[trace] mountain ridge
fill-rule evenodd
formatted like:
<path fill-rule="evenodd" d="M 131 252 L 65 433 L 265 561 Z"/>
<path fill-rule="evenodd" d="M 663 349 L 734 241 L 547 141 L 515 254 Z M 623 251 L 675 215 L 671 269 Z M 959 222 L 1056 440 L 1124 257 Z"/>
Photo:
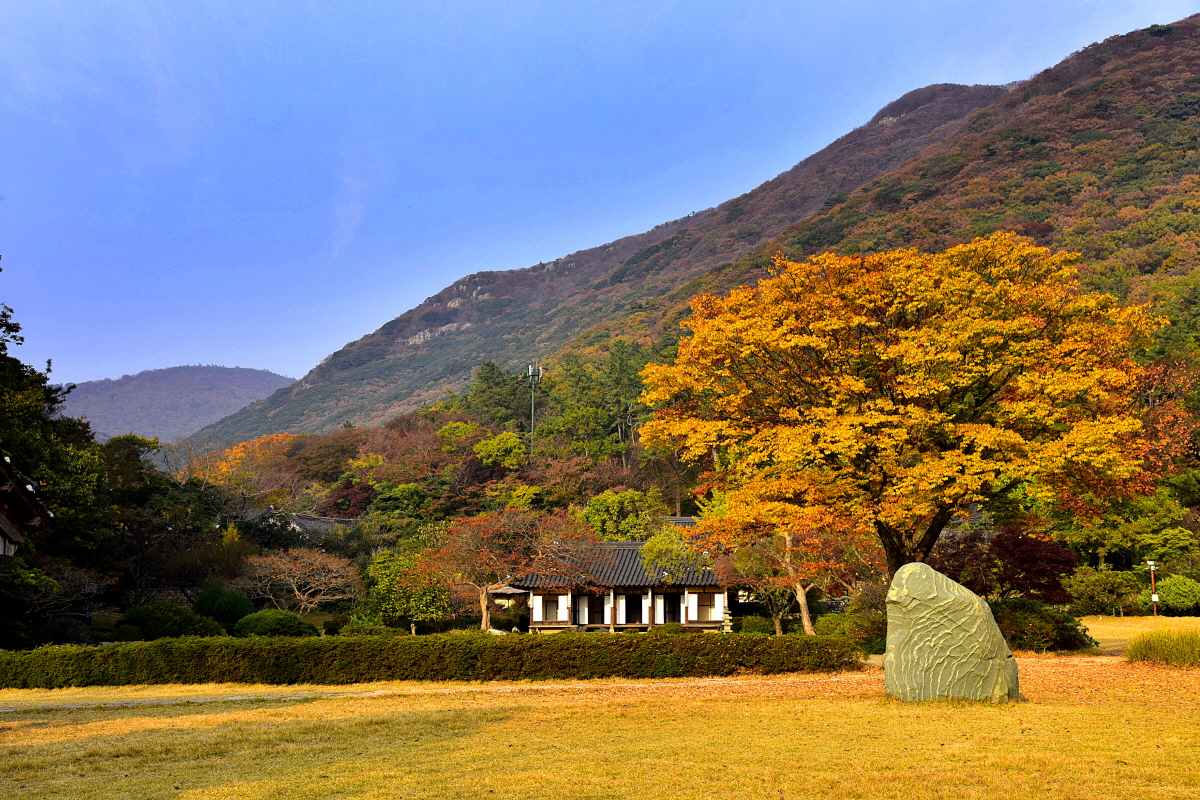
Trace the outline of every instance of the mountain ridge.
<path fill-rule="evenodd" d="M 817 211 L 831 199 L 857 189 L 958 129 L 968 114 L 991 103 L 1006 91 L 1005 87 L 937 84 L 912 91 L 882 108 L 871 120 L 751 191 L 711 208 L 630 236 L 526 268 L 470 274 L 331 355 L 294 384 L 205 429 L 194 440 L 202 446 L 221 446 L 275 431 L 321 432 L 345 423 L 374 424 L 413 409 L 465 384 L 474 368 L 489 358 L 508 368 L 556 352 L 615 315 L 635 315 L 692 279 L 724 264 L 730 264 Z"/>
<path fill-rule="evenodd" d="M 113 379 L 83 382 L 75 385 L 65 399 L 63 414 L 87 418 L 97 435 L 102 440 L 130 432 L 167 442 L 189 435 L 294 381 L 290 378 L 266 370 L 210 365 L 196 365 L 147 370 Z"/>

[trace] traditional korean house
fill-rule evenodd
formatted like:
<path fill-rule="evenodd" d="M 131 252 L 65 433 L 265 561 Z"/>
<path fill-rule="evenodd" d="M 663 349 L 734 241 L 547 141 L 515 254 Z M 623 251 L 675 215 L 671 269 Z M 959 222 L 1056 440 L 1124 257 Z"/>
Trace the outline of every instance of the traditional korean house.
<path fill-rule="evenodd" d="M 47 524 L 53 515 L 37 496 L 34 483 L 19 473 L 8 456 L 0 456 L 0 556 L 12 556 L 30 534 Z"/>
<path fill-rule="evenodd" d="M 648 573 L 642 563 L 640 542 L 602 542 L 597 545 L 598 551 L 588 579 L 584 584 L 565 588 L 559 583 L 530 575 L 515 582 L 513 587 L 530 591 L 530 630 L 545 632 L 568 629 L 585 630 L 648 630 L 657 625 L 680 622 L 685 628 L 713 631 L 730 630 L 727 596 L 728 590 L 711 569 L 691 568 L 672 579 Z"/>

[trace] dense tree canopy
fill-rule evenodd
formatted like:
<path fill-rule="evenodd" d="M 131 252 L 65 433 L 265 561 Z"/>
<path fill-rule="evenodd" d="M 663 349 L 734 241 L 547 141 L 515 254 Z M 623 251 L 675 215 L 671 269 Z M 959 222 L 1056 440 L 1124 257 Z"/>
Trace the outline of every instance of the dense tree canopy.
<path fill-rule="evenodd" d="M 702 296 L 693 301 L 692 336 L 682 341 L 674 364 L 647 366 L 645 401 L 657 407 L 656 419 L 642 429 L 646 440 L 678 446 L 694 458 L 718 452 L 732 504 L 762 508 L 766 523 L 815 508 L 868 523 L 884 547 L 889 573 L 907 562 L 926 558 L 950 518 L 976 504 L 1018 499 L 1032 513 L 1067 496 L 1099 502 L 1102 496 L 1151 487 L 1142 458 L 1152 446 L 1133 407 L 1141 368 L 1128 356 L 1132 348 L 1146 342 L 1160 323 L 1141 307 L 1120 307 L 1113 296 L 1080 292 L 1072 255 L 1051 253 L 1010 234 L 997 234 L 931 256 L 907 249 L 863 257 L 821 255 L 803 263 L 778 261 L 773 277 L 724 297 Z"/>

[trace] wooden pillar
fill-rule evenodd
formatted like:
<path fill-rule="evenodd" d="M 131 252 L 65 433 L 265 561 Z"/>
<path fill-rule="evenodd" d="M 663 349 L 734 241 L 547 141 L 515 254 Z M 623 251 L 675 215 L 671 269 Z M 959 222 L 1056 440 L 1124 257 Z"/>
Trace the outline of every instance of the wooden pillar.
<path fill-rule="evenodd" d="M 611 633 L 615 633 L 615 621 L 618 611 L 615 592 L 615 588 L 610 588 L 610 599 L 611 607 L 609 631 Z"/>

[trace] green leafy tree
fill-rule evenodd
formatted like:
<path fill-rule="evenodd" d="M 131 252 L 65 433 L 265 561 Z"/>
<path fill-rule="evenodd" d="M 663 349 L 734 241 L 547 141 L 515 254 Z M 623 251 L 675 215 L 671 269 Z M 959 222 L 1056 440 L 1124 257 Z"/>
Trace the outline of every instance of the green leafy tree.
<path fill-rule="evenodd" d="M 642 562 L 646 572 L 669 584 L 679 583 L 688 570 L 712 569 L 712 559 L 703 553 L 698 553 L 685 541 L 682 527 L 672 524 L 663 524 L 645 542 L 642 548 Z"/>
<path fill-rule="evenodd" d="M 1108 566 L 1127 569 L 1148 559 L 1162 561 L 1192 550 L 1197 544 L 1195 533 L 1182 526 L 1188 511 L 1181 506 L 1170 489 L 1161 485 L 1152 495 L 1132 498 L 1110 509 L 1098 519 L 1087 519 L 1085 524 L 1071 520 L 1059 524 L 1054 536 L 1083 555 L 1084 559 L 1093 566 Z"/>
<path fill-rule="evenodd" d="M 371 511 L 413 520 L 421 518 L 429 506 L 434 496 L 432 492 L 419 484 L 413 483 L 407 483 L 381 491 L 372 501 L 370 505 Z"/>
<path fill-rule="evenodd" d="M 438 621 L 451 613 L 450 596 L 439 575 L 422 566 L 420 554 L 386 551 L 373 558 L 368 571 L 371 587 L 368 594 L 368 608 L 371 615 L 392 628 L 408 624 L 415 635 L 417 623 Z"/>
<path fill-rule="evenodd" d="M 612 427 L 620 442 L 630 442 L 643 418 L 647 415 L 648 409 L 639 402 L 644 386 L 640 373 L 649 361 L 649 354 L 637 344 L 631 344 L 623 340 L 616 340 L 612 344 L 600 378 L 603 400 L 611 421 Z"/>
<path fill-rule="evenodd" d="M 635 490 L 616 491 L 607 490 L 590 499 L 578 516 L 595 530 L 601 541 L 647 541 L 666 524 L 667 509 L 658 493 L 654 491 L 647 493 Z"/>
<path fill-rule="evenodd" d="M 508 427 L 528 431 L 530 414 L 530 388 L 526 377 L 521 373 L 509 373 L 502 369 L 493 361 L 483 362 L 468 386 L 465 394 L 457 400 L 456 404 L 461 410 L 475 418 L 502 428 Z M 540 400 L 544 401 L 544 390 L 539 388 Z"/>
<path fill-rule="evenodd" d="M 222 538 L 217 522 L 221 501 L 220 488 L 193 479 L 182 482 L 158 469 L 152 460 L 159 447 L 158 441 L 130 434 L 111 438 L 101 446 L 106 466 L 108 495 L 111 501 L 120 545 L 120 562 L 125 572 L 125 587 L 137 605 L 143 603 L 161 591 L 175 589 L 193 598 L 220 573 L 230 573 L 228 557 L 235 554 L 248 555 L 248 548 Z"/>
<path fill-rule="evenodd" d="M 1063 581 L 1063 586 L 1072 597 L 1071 609 L 1076 615 L 1099 614 L 1121 614 L 1134 609 L 1137 594 L 1141 588 L 1141 583 L 1133 573 L 1127 571 L 1097 570 L 1091 567 L 1081 567 L 1069 578 Z"/>
<path fill-rule="evenodd" d="M 519 435 L 510 431 L 506 431 L 480 441 L 473 448 L 475 453 L 486 466 L 501 466 L 507 469 L 514 470 L 519 468 L 525 460 L 527 451 L 524 443 Z"/>
<path fill-rule="evenodd" d="M 10 308 L 0 303 L 0 453 L 10 457 L 14 467 L 36 483 L 38 495 L 55 516 L 51 523 L 28 538 L 13 556 L 0 558 L 0 606 L 6 610 L 0 617 L 0 647 L 19 648 L 59 638 L 46 628 L 49 614 L 85 613 L 89 608 L 77 601 L 90 596 L 85 592 L 73 592 L 61 579 L 87 574 L 104 582 L 108 579 L 95 571 L 110 572 L 115 568 L 116 547 L 106 481 L 104 457 L 86 422 L 60 415 L 67 389 L 49 383 L 49 362 L 44 372 L 25 364 L 9 352 L 24 342 Z"/>

